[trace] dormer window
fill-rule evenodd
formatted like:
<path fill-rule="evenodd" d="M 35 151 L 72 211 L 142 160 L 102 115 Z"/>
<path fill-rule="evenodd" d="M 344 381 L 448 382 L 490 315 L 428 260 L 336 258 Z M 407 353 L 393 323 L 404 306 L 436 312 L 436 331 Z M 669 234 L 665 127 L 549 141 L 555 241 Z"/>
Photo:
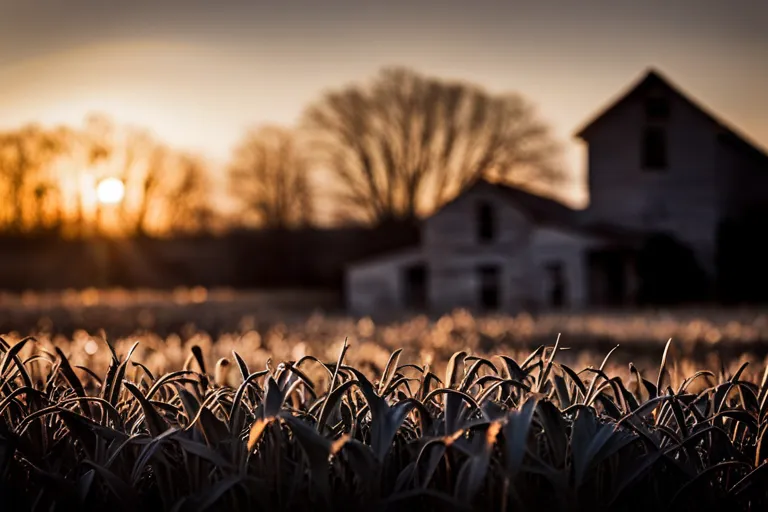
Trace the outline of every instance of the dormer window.
<path fill-rule="evenodd" d="M 647 120 L 652 121 L 664 121 L 669 118 L 670 108 L 668 100 L 663 97 L 652 96 L 645 99 L 645 111 Z"/>
<path fill-rule="evenodd" d="M 665 170 L 668 164 L 666 131 L 663 128 L 655 126 L 650 126 L 645 128 L 642 139 L 641 156 L 643 169 L 651 171 L 658 171 Z"/>
<path fill-rule="evenodd" d="M 487 243 L 493 241 L 496 235 L 496 224 L 495 211 L 491 204 L 482 201 L 477 208 L 477 228 L 478 240 L 482 243 Z"/>

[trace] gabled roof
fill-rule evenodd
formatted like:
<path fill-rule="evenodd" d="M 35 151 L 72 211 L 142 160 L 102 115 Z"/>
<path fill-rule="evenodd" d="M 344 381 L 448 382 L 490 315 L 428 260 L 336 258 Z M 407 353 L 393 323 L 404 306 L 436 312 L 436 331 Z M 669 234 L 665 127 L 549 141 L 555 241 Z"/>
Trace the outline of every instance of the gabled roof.
<path fill-rule="evenodd" d="M 503 195 L 509 202 L 517 207 L 537 225 L 555 225 L 565 227 L 576 227 L 580 218 L 580 211 L 571 208 L 555 200 L 526 191 L 518 187 L 488 180 L 484 178 L 480 178 L 470 185 L 461 193 L 440 208 L 442 210 L 457 200 L 476 189 L 481 188 L 488 188 Z"/>
<path fill-rule="evenodd" d="M 609 239 L 622 243 L 631 243 L 641 239 L 647 234 L 643 231 L 631 229 L 616 225 L 586 223 L 583 214 L 583 210 L 575 210 L 555 200 L 529 192 L 517 187 L 484 179 L 479 179 L 464 192 L 455 198 L 454 201 L 478 187 L 486 187 L 497 192 L 505 197 L 531 219 L 536 226 L 562 228 L 586 235 Z"/>
<path fill-rule="evenodd" d="M 481 178 L 472 183 L 462 192 L 441 207 L 437 213 L 473 191 L 481 188 L 494 191 L 507 200 L 529 218 L 536 226 L 558 228 L 589 236 L 599 237 L 623 247 L 631 247 L 643 239 L 648 233 L 615 225 L 585 224 L 582 215 L 583 211 L 573 209 L 555 200 L 531 193 L 517 187 L 491 181 Z M 412 262 L 419 262 L 423 257 L 420 244 L 403 247 L 394 251 L 353 259 L 347 263 L 346 268 L 370 265 L 397 260 Z"/>
<path fill-rule="evenodd" d="M 571 226 L 575 224 L 579 212 L 555 200 L 531 193 L 517 187 L 483 179 L 474 186 L 490 187 L 503 194 L 515 205 L 531 218 L 534 223 L 541 225 L 548 225 Z"/>
<path fill-rule="evenodd" d="M 575 133 L 575 137 L 586 140 L 586 133 L 597 124 L 610 112 L 642 94 L 650 88 L 659 86 L 668 90 L 678 98 L 700 112 L 721 131 L 721 140 L 733 144 L 757 157 L 768 160 L 768 155 L 765 150 L 756 145 L 696 100 L 686 93 L 657 70 L 650 68 L 641 79 L 636 81 L 626 90 L 614 99 L 586 124 Z"/>

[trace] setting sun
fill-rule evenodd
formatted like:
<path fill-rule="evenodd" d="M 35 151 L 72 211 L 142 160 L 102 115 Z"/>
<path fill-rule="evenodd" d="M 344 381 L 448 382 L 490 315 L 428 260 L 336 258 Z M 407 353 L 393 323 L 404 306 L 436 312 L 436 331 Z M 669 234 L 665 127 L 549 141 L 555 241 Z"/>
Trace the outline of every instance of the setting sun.
<path fill-rule="evenodd" d="M 123 200 L 125 193 L 125 187 L 122 181 L 116 178 L 106 178 L 98 183 L 96 191 L 96 196 L 99 203 L 106 204 L 115 204 L 119 203 Z"/>

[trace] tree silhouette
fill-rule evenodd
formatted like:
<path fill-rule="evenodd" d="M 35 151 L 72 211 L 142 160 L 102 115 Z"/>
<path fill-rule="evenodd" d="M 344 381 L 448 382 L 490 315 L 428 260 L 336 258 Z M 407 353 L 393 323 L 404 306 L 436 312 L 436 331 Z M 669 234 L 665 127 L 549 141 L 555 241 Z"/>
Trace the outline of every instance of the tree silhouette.
<path fill-rule="evenodd" d="M 353 85 L 330 92 L 306 110 L 303 123 L 312 136 L 313 147 L 337 182 L 339 203 L 355 216 L 376 222 L 412 219 L 433 210 L 479 177 L 499 179 L 512 184 L 527 185 L 559 182 L 563 175 L 557 165 L 558 148 L 550 136 L 548 127 L 537 119 L 532 108 L 521 96 L 514 94 L 492 95 L 475 85 L 430 78 L 404 68 L 384 68 L 371 84 Z"/>
<path fill-rule="evenodd" d="M 211 228 L 214 216 L 210 203 L 210 198 L 207 192 L 210 187 L 208 171 L 202 158 L 193 155 L 181 153 L 176 156 L 177 181 L 171 185 L 168 197 L 173 198 L 184 198 L 184 201 L 173 201 L 174 205 L 167 208 L 169 229 L 171 233 L 177 234 L 205 232 Z"/>
<path fill-rule="evenodd" d="M 51 187 L 42 172 L 50 162 L 63 153 L 68 141 L 68 131 L 65 127 L 49 130 L 36 125 L 28 125 L 19 129 L 0 133 L 0 185 L 4 190 L 5 203 L 2 207 L 4 216 L 3 223 L 6 229 L 15 234 L 37 229 L 37 222 L 44 222 L 43 213 L 47 197 L 51 195 Z"/>
<path fill-rule="evenodd" d="M 191 232 L 207 229 L 213 217 L 209 202 L 208 170 L 203 159 L 170 148 L 142 129 L 116 124 L 105 115 L 90 115 L 82 127 L 60 126 L 53 128 L 30 125 L 0 133 L 0 194 L 6 201 L 0 205 L 0 230 L 14 234 L 38 234 L 53 230 L 67 236 L 86 236 L 100 222 L 99 207 L 86 199 L 99 179 L 108 176 L 118 177 L 127 185 L 126 199 L 115 208 L 121 233 L 143 235 L 150 233 Z M 63 170 L 56 167 L 60 161 L 65 163 Z"/>
<path fill-rule="evenodd" d="M 231 192 L 242 203 L 244 217 L 253 219 L 261 227 L 276 229 L 287 229 L 305 226 L 311 223 L 313 213 L 312 194 L 307 162 L 296 136 L 292 131 L 277 126 L 268 126 L 249 131 L 234 151 L 233 158 L 229 168 L 230 186 Z"/>
<path fill-rule="evenodd" d="M 126 184 L 126 197 L 119 207 L 119 216 L 125 232 L 141 236 L 153 233 L 199 231 L 207 228 L 206 221 L 210 216 L 208 172 L 202 159 L 173 149 L 154 138 L 148 131 L 131 126 L 118 126 L 103 117 L 99 122 L 101 137 L 92 137 L 108 155 L 101 171 L 119 178 Z"/>

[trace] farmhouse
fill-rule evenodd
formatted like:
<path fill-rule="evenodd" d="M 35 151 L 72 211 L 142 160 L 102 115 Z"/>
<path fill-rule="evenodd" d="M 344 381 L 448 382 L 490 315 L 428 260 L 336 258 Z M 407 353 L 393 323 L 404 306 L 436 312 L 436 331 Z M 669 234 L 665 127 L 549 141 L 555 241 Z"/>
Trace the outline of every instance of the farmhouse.
<path fill-rule="evenodd" d="M 589 205 L 584 211 L 573 210 L 560 203 L 512 187 L 480 180 L 422 223 L 420 244 L 411 248 L 351 264 L 346 271 L 345 294 L 349 310 L 361 314 L 408 310 L 446 311 L 455 308 L 508 311 L 543 308 L 582 308 L 595 305 L 625 305 L 662 299 L 664 282 L 673 282 L 673 288 L 693 293 L 687 300 L 707 298 L 718 276 L 718 245 L 723 225 L 757 216 L 768 204 L 768 155 L 692 99 L 654 69 L 649 71 L 575 135 L 587 145 Z"/>

